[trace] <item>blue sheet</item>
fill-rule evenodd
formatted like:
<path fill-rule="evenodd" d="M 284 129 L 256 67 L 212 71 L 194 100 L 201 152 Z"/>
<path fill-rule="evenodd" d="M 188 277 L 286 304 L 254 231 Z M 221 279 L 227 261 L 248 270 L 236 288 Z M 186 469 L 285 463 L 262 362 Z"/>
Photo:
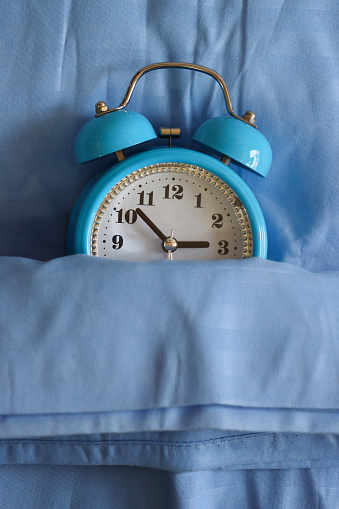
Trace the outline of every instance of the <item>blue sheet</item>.
<path fill-rule="evenodd" d="M 0 162 L 0 506 L 7 508 L 132 507 L 333 508 L 338 506 L 339 365 L 338 361 L 339 327 L 339 235 L 337 167 L 338 155 L 338 3 L 332 0 L 238 2 L 211 0 L 205 2 L 108 0 L 43 2 L 14 0 L 0 6 L 2 50 L 0 54 Z M 269 242 L 268 260 L 253 259 L 233 262 L 115 262 L 83 256 L 66 256 L 66 232 L 71 210 L 84 185 L 96 173 L 115 164 L 115 155 L 77 167 L 72 149 L 77 131 L 94 115 L 94 103 L 105 99 L 112 108 L 121 103 L 131 76 L 144 65 L 159 61 L 186 61 L 208 66 L 221 74 L 228 85 L 236 114 L 252 109 L 257 115 L 257 124 L 272 146 L 274 164 L 266 180 L 233 166 L 255 193 L 266 219 Z M 175 144 L 202 151 L 191 138 L 197 127 L 208 118 L 226 114 L 220 88 L 207 76 L 187 71 L 163 70 L 142 77 L 135 90 L 130 108 L 145 115 L 157 129 L 164 125 L 181 126 L 182 136 Z M 159 139 L 141 149 L 162 144 Z M 140 149 L 128 149 L 127 156 Z"/>
<path fill-rule="evenodd" d="M 7 353 L 0 360 L 0 413 L 5 417 L 0 426 L 4 434 L 21 436 L 29 426 L 30 434 L 49 433 L 48 423 L 61 433 L 72 433 L 74 422 L 82 415 L 82 431 L 137 431 L 202 428 L 236 429 L 244 431 L 339 431 L 339 375 L 337 361 L 339 318 L 337 306 L 339 299 L 339 273 L 313 274 L 293 266 L 256 258 L 239 261 L 179 262 L 117 262 L 79 255 L 54 260 L 48 263 L 7 257 L 2 264 L 1 301 L 6 312 L 1 322 L 2 351 Z"/>

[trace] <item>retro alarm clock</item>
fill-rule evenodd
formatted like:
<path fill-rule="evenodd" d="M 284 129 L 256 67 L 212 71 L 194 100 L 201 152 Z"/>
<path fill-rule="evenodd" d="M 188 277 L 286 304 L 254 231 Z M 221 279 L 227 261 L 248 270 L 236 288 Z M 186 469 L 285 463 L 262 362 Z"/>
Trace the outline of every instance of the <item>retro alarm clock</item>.
<path fill-rule="evenodd" d="M 68 232 L 68 254 L 80 253 L 117 260 L 142 261 L 163 259 L 186 260 L 215 260 L 236 259 L 256 256 L 265 258 L 267 254 L 267 233 L 262 211 L 253 193 L 244 181 L 228 165 L 230 160 L 265 178 L 271 166 L 272 154 L 268 140 L 256 129 L 254 112 L 247 111 L 242 118 L 234 113 L 227 86 L 221 76 L 210 68 L 188 63 L 167 62 L 152 64 L 139 70 L 132 79 L 123 102 L 116 108 L 110 110 L 104 101 L 96 104 L 96 116 L 81 129 L 76 138 L 75 151 L 77 162 L 84 163 L 115 152 L 119 162 L 103 174 L 92 179 L 82 192 L 72 212 Z M 192 139 L 220 154 L 220 159 L 202 152 L 172 146 L 172 137 L 180 135 L 180 128 L 160 128 L 160 136 L 168 136 L 169 147 L 147 149 L 125 159 L 123 152 L 126 148 L 152 140 L 157 136 L 150 122 L 142 115 L 125 109 L 129 102 L 137 81 L 147 72 L 166 68 L 177 68 L 193 70 L 211 75 L 221 86 L 229 115 L 209 119 L 198 128 Z"/>

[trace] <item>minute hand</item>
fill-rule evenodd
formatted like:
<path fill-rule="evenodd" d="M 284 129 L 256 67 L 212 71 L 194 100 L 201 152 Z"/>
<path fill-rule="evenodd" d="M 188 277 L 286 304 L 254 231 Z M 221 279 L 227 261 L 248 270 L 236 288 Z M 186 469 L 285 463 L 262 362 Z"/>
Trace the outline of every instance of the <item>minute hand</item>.
<path fill-rule="evenodd" d="M 152 230 L 162 241 L 165 241 L 167 237 L 161 231 L 150 219 L 140 208 L 136 208 L 136 212 L 140 217 Z"/>
<path fill-rule="evenodd" d="M 210 245 L 211 244 L 207 241 L 177 241 L 177 248 L 208 248 Z"/>

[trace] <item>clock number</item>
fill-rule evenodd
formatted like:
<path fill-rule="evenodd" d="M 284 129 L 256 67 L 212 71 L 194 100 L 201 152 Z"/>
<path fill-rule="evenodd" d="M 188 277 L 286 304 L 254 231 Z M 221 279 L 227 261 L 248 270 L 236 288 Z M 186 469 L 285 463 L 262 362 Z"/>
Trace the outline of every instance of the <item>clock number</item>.
<path fill-rule="evenodd" d="M 227 255 L 229 252 L 228 245 L 230 244 L 226 241 L 224 240 L 220 240 L 218 244 L 220 247 L 220 249 L 218 249 L 218 254 L 224 256 L 222 255 Z"/>
<path fill-rule="evenodd" d="M 118 221 L 117 219 L 116 223 L 123 223 L 123 210 L 121 209 L 116 211 L 118 215 Z"/>
<path fill-rule="evenodd" d="M 125 217 L 125 219 L 128 224 L 133 224 L 136 222 L 137 218 L 137 214 L 135 210 L 131 209 L 130 209 L 126 212 Z"/>
<path fill-rule="evenodd" d="M 129 224 L 133 224 L 136 222 L 137 218 L 137 214 L 134 209 L 130 209 L 126 211 L 125 216 L 125 221 Z M 124 223 L 123 218 L 123 210 L 121 209 L 116 211 L 118 215 L 118 220 L 115 222 L 123 224 Z"/>
<path fill-rule="evenodd" d="M 121 248 L 123 245 L 123 237 L 120 235 L 114 235 L 112 238 L 112 248 L 116 250 L 121 249 Z"/>
<path fill-rule="evenodd" d="M 201 204 L 201 196 L 202 196 L 200 192 L 198 195 L 195 195 L 196 200 L 197 198 L 196 205 L 194 208 L 203 208 Z"/>
<path fill-rule="evenodd" d="M 149 193 L 146 193 L 148 198 L 148 203 L 145 203 L 145 192 L 143 191 L 139 193 L 136 194 L 139 194 L 139 201 L 138 205 L 141 206 L 141 205 L 154 206 L 153 201 L 153 191 Z"/>
<path fill-rule="evenodd" d="M 212 228 L 221 228 L 223 225 L 223 218 L 222 214 L 217 213 L 212 215 L 212 220 L 214 220 L 214 222 L 212 224 Z"/>
<path fill-rule="evenodd" d="M 183 187 L 180 185 L 176 185 L 172 186 L 172 190 L 174 194 L 173 194 L 171 198 L 170 197 L 170 186 L 169 184 L 165 186 L 162 187 L 165 189 L 165 194 L 164 199 L 175 199 L 173 198 L 179 199 L 179 200 L 183 198 Z"/>

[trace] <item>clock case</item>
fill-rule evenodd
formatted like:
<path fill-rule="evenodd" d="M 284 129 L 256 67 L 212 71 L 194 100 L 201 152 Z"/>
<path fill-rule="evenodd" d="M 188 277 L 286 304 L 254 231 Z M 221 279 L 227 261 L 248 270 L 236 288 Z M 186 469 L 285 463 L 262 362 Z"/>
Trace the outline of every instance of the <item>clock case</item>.
<path fill-rule="evenodd" d="M 80 130 L 75 143 L 76 158 L 78 163 L 84 163 L 115 152 L 121 160 L 107 171 L 94 176 L 85 187 L 78 199 L 71 215 L 67 237 L 67 254 L 91 254 L 91 235 L 93 223 L 98 210 L 105 197 L 118 182 L 132 172 L 151 165 L 171 163 L 184 163 L 203 168 L 215 174 L 230 186 L 237 195 L 246 209 L 250 219 L 253 235 L 253 256 L 267 258 L 267 232 L 263 213 L 251 189 L 227 164 L 233 161 L 265 178 L 271 166 L 272 154 L 270 146 L 266 139 L 256 128 L 254 121 L 255 115 L 251 112 L 246 112 L 243 118 L 234 114 L 227 87 L 220 75 L 210 69 L 192 64 L 167 62 L 151 65 L 141 69 L 132 79 L 124 100 L 118 108 L 109 111 L 104 101 L 96 104 L 97 115 Z M 204 146 L 222 154 L 222 161 L 202 152 L 181 148 L 152 148 L 124 159 L 123 149 L 157 138 L 156 134 L 150 122 L 143 115 L 124 109 L 129 101 L 136 83 L 141 76 L 149 71 L 169 67 L 191 69 L 209 74 L 217 80 L 223 90 L 227 109 L 231 116 L 212 118 L 203 123 L 192 138 Z"/>

